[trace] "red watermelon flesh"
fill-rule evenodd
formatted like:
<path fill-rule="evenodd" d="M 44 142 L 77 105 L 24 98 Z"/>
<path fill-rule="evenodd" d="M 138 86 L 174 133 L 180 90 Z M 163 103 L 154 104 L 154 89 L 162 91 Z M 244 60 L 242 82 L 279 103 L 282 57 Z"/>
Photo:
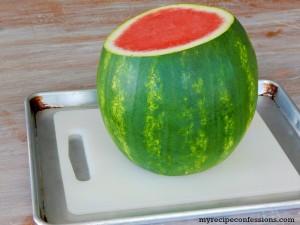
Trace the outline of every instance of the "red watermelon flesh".
<path fill-rule="evenodd" d="M 151 13 L 136 21 L 121 34 L 115 42 L 115 45 L 123 49 L 134 51 L 144 51 L 166 49 L 166 48 L 183 45 L 202 38 L 216 30 L 223 22 L 223 18 L 219 15 L 213 12 L 202 11 L 193 9 L 184 8 L 180 8 L 170 8 L 164 9 Z"/>

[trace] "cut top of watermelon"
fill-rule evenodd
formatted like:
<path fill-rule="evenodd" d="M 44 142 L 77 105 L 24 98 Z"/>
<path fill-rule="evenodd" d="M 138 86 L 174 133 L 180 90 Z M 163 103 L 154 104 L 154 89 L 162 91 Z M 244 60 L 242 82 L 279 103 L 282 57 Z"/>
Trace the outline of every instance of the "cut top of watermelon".
<path fill-rule="evenodd" d="M 139 56 L 150 56 L 161 55 L 179 51 L 194 47 L 214 39 L 224 33 L 234 21 L 234 17 L 228 12 L 222 9 L 218 8 L 199 5 L 187 4 L 178 4 L 160 7 L 141 14 L 127 21 L 110 34 L 103 46 L 110 51 L 120 55 Z"/>

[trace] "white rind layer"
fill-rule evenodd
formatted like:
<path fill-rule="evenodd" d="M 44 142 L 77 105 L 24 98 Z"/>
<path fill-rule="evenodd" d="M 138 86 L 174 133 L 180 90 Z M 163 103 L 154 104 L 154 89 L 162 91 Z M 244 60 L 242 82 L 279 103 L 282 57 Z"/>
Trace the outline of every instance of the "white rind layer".
<path fill-rule="evenodd" d="M 190 4 L 175 4 L 171 5 L 160 7 L 147 11 L 137 16 L 132 18 L 124 23 L 110 34 L 104 43 L 104 47 L 109 51 L 119 55 L 132 56 L 154 56 L 163 55 L 171 53 L 177 52 L 191 48 L 208 42 L 216 38 L 221 35 L 228 30 L 234 21 L 234 16 L 228 12 L 224 10 L 219 8 L 200 5 Z M 204 37 L 183 45 L 158 50 L 146 51 L 131 51 L 123 49 L 119 47 L 114 44 L 115 40 L 129 27 L 136 21 L 140 18 L 163 9 L 167 9 L 169 8 L 183 8 L 214 13 L 218 14 L 223 20 L 223 23 L 219 26 L 220 27 Z"/>

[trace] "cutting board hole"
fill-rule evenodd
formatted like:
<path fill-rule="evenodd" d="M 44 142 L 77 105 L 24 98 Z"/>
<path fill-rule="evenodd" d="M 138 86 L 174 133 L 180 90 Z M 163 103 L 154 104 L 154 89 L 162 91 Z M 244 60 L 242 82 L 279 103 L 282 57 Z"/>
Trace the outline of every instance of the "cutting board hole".
<path fill-rule="evenodd" d="M 81 135 L 77 134 L 73 134 L 69 136 L 69 156 L 74 172 L 75 175 L 78 181 L 87 181 L 91 179 L 90 174 L 87 162 L 83 140 Z"/>

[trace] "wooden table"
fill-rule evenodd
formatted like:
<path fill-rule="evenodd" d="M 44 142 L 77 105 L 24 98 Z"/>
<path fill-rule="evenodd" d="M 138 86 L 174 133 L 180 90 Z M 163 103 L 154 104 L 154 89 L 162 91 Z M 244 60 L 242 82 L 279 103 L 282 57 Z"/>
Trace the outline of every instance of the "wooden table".
<path fill-rule="evenodd" d="M 96 74 L 97 65 L 103 39 L 119 24 L 126 19 L 143 11 L 161 5 L 179 2 L 175 0 L 148 1 L 142 0 L 123 1 L 117 0 L 89 0 L 85 1 L 73 0 L 66 1 L 60 0 L 26 0 L 1 0 L 0 6 L 0 133 L 0 225 L 15 224 L 29 225 L 33 223 L 32 216 L 26 131 L 23 102 L 26 96 L 36 91 L 48 91 L 95 88 Z M 232 12 L 246 28 L 256 50 L 259 64 L 259 78 L 270 79 L 277 81 L 285 88 L 298 107 L 300 107 L 300 0 L 249 1 L 241 0 L 204 0 L 202 1 L 183 1 L 222 7 Z M 280 211 L 263 212 L 254 214 L 234 215 L 234 217 L 252 216 L 261 217 L 291 217 L 295 219 L 296 224 L 300 223 L 300 208 Z M 188 224 L 199 224 L 196 219 L 184 222 Z"/>

